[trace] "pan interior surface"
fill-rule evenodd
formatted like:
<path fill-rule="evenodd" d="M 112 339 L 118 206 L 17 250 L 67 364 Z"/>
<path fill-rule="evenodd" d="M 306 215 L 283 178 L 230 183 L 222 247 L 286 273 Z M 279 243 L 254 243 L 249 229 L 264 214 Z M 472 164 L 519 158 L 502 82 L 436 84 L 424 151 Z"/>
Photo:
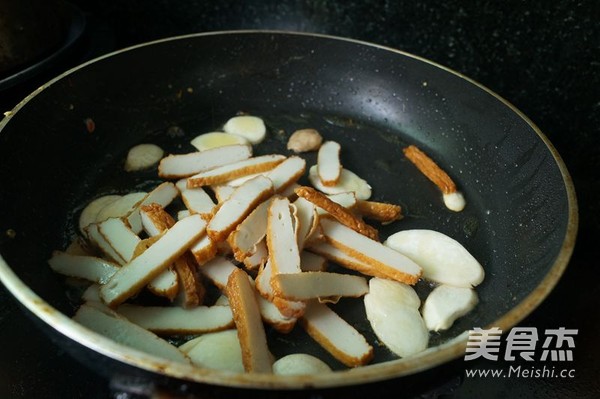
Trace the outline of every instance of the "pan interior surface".
<path fill-rule="evenodd" d="M 254 154 L 291 154 L 286 148 L 287 139 L 298 128 L 316 128 L 326 139 L 341 143 L 343 165 L 368 181 L 373 188 L 373 199 L 402 205 L 405 219 L 380 228 L 381 239 L 400 230 L 419 228 L 438 230 L 461 242 L 485 268 L 486 278 L 477 288 L 480 304 L 447 331 L 431 335 L 431 347 L 447 343 L 468 329 L 498 325 L 507 328 L 526 316 L 550 290 L 566 265 L 573 244 L 576 219 L 573 189 L 560 159 L 540 132 L 525 118 L 492 93 L 462 77 L 436 65 L 402 53 L 372 45 L 329 37 L 273 32 L 236 32 L 183 37 L 141 46 L 97 60 L 60 77 L 23 103 L 0 126 L 1 191 L 0 196 L 0 253 L 20 280 L 45 302 L 70 317 L 79 303 L 72 289 L 46 265 L 53 250 L 65 248 L 76 233 L 78 213 L 90 200 L 106 194 L 148 190 L 161 183 L 155 170 L 127 173 L 122 169 L 127 152 L 134 144 L 155 143 L 170 153 L 192 152 L 190 140 L 199 134 L 220 129 L 227 119 L 241 112 L 263 117 L 268 129 L 267 140 L 254 147 Z M 227 385 L 278 387 L 313 385 L 345 385 L 412 373 L 461 354 L 455 345 L 404 368 L 394 362 L 379 364 L 377 372 L 355 370 L 327 380 L 318 377 L 294 383 L 275 376 L 265 380 L 240 379 L 216 374 L 178 375 L 174 376 Z M 445 208 L 439 190 L 424 178 L 403 155 L 401 149 L 413 143 L 430 154 L 455 181 L 468 202 L 464 212 L 454 213 Z M 345 368 L 297 327 L 288 336 L 269 332 L 270 348 L 276 357 L 295 352 L 313 353 L 337 370 Z M 365 335 L 375 349 L 375 364 L 397 359 L 377 341 L 366 319 L 362 299 L 347 299 L 334 306 L 336 311 Z M 120 358 L 118 352 L 107 355 L 157 372 L 150 363 Z M 432 287 L 421 281 L 416 288 L 423 300 Z M 316 163 L 315 153 L 304 155 L 308 166 Z M 36 313 L 36 304 L 25 304 Z"/>

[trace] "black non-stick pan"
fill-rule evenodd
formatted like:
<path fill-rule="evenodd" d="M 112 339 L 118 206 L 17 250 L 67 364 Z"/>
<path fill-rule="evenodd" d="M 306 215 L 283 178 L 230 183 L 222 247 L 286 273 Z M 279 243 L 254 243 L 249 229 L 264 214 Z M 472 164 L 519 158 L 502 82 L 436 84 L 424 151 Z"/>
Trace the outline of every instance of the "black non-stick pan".
<path fill-rule="evenodd" d="M 413 373 L 464 355 L 467 330 L 494 326 L 506 331 L 531 312 L 550 292 L 565 268 L 573 248 L 577 225 L 576 197 L 567 170 L 551 144 L 535 125 L 506 101 L 467 78 L 431 62 L 381 46 L 325 36 L 275 32 L 226 32 L 173 38 L 139 46 L 89 62 L 57 78 L 30 95 L 0 122 L 0 253 L 0 278 L 17 299 L 71 352 L 107 376 L 130 370 L 157 377 L 244 387 L 289 388 L 339 386 L 380 380 Z M 422 228 L 439 230 L 461 242 L 484 266 L 487 277 L 477 289 L 480 301 L 476 309 L 456 322 L 450 330 L 432 335 L 430 349 L 414 357 L 399 359 L 377 344 L 373 364 L 348 371 L 311 340 L 299 327 L 287 337 L 268 332 L 273 355 L 304 351 L 320 356 L 337 371 L 330 375 L 287 377 L 268 375 L 232 375 L 168 362 L 116 344 L 89 331 L 69 320 L 79 303 L 63 277 L 52 272 L 46 263 L 54 249 L 63 249 L 76 233 L 78 213 L 88 201 L 105 194 L 147 190 L 161 182 L 155 171 L 124 173 L 123 164 L 128 150 L 135 144 L 150 142 L 162 146 L 169 154 L 193 151 L 188 141 L 200 133 L 216 130 L 230 117 L 242 112 L 262 117 L 268 126 L 268 138 L 254 149 L 256 154 L 277 153 L 290 154 L 285 145 L 290 134 L 298 128 L 317 128 L 325 138 L 337 141 L 342 145 L 342 163 L 372 184 L 374 199 L 403 205 L 404 220 L 380 227 L 381 239 L 401 229 Z M 468 203 L 459 214 L 445 208 L 439 191 L 403 156 L 402 148 L 413 143 L 432 155 L 457 183 Z M 343 300 L 335 309 L 374 343 L 361 300 Z M 419 282 L 417 289 L 423 296 L 430 287 Z M 315 162 L 314 154 L 305 155 L 310 166 Z"/>

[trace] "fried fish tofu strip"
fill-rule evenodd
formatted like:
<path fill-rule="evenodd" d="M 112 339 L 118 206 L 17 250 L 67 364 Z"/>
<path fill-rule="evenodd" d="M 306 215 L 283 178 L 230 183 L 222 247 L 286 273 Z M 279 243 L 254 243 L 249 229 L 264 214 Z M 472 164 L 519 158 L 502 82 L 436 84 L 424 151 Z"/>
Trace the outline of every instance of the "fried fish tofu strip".
<path fill-rule="evenodd" d="M 201 187 L 207 185 L 212 185 L 224 183 L 230 180 L 241 177 L 271 170 L 281 163 L 286 159 L 283 155 L 274 154 L 250 158 L 245 160 L 215 168 L 192 176 L 187 179 L 187 188 Z"/>
<path fill-rule="evenodd" d="M 167 206 L 179 195 L 179 191 L 173 183 L 169 182 L 164 182 L 149 193 L 146 196 L 133 210 L 127 217 L 127 221 L 133 231 L 137 234 L 142 231 L 142 227 L 140 215 L 140 211 L 141 207 L 152 203 L 156 203 L 163 207 Z"/>
<path fill-rule="evenodd" d="M 304 159 L 297 156 L 291 156 L 278 165 L 272 170 L 268 172 L 267 177 L 272 180 L 275 192 L 278 193 L 283 191 L 298 180 L 303 174 L 305 170 L 306 162 Z"/>
<path fill-rule="evenodd" d="M 97 257 L 84 255 L 74 255 L 58 251 L 54 251 L 52 256 L 48 262 L 53 271 L 68 276 L 80 278 L 102 284 L 109 280 L 118 270 L 119 266 L 112 262 Z"/>
<path fill-rule="evenodd" d="M 333 246 L 341 250 L 345 253 L 377 269 L 379 273 L 386 275 L 387 277 L 407 284 L 414 285 L 422 275 L 422 268 L 410 259 L 400 253 L 389 248 L 378 242 L 358 233 L 344 225 L 332 219 L 322 219 L 321 224 L 325 236 L 328 242 Z"/>
<path fill-rule="evenodd" d="M 181 197 L 187 209 L 192 213 L 199 213 L 207 222 L 212 216 L 216 205 L 210 196 L 205 192 L 203 188 L 195 188 L 191 189 L 187 188 L 187 179 L 180 179 L 176 185 L 181 194 Z"/>
<path fill-rule="evenodd" d="M 301 186 L 295 190 L 296 194 L 300 197 L 304 198 L 319 207 L 324 209 L 333 217 L 340 222 L 353 230 L 374 240 L 377 240 L 378 236 L 378 231 L 374 228 L 355 216 L 352 212 L 328 198 L 311 187 Z"/>
<path fill-rule="evenodd" d="M 444 202 L 448 209 L 458 212 L 462 210 L 466 204 L 463 196 L 457 189 L 456 185 L 449 175 L 440 167 L 424 152 L 414 145 L 411 145 L 403 149 L 405 155 L 419 170 L 424 175 L 439 188 L 443 195 Z"/>
<path fill-rule="evenodd" d="M 185 252 L 204 232 L 206 224 L 199 215 L 193 215 L 178 222 L 162 236 L 149 248 L 139 256 L 124 266 L 105 284 L 101 287 L 100 292 L 103 301 L 110 306 L 115 306 L 121 303 L 136 293 L 145 285 L 169 266 L 175 260 Z"/>
<path fill-rule="evenodd" d="M 264 321 L 281 333 L 287 333 L 292 330 L 296 323 L 297 319 L 292 317 L 288 317 L 282 314 L 274 304 L 261 296 L 259 292 L 255 290 L 255 295 L 261 315 Z M 212 281 L 215 286 L 223 291 L 227 284 L 228 279 L 231 274 L 237 267 L 230 261 L 220 256 L 218 256 L 199 269 L 206 277 Z M 250 278 L 252 284 L 254 284 L 253 280 Z"/>
<path fill-rule="evenodd" d="M 95 306 L 90 303 L 88 304 L 83 304 L 74 315 L 73 320 L 94 331 L 119 343 L 142 351 L 161 358 L 183 363 L 190 364 L 189 358 L 176 347 L 149 331 L 129 321 L 115 312 L 112 312 L 108 309 L 102 309 L 101 306 Z"/>
<path fill-rule="evenodd" d="M 227 240 L 233 251 L 235 259 L 240 262 L 243 262 L 245 258 L 251 255 L 256 248 L 256 245 L 265 237 L 267 230 L 267 214 L 271 200 L 267 199 L 255 208 L 242 222 L 238 224 L 236 228 L 229 236 Z"/>
<path fill-rule="evenodd" d="M 132 322 L 148 330 L 158 334 L 198 334 L 223 330 L 231 328 L 234 324 L 231 309 L 227 306 L 199 306 L 192 309 L 185 309 L 180 307 L 160 306 L 143 306 L 128 304 L 122 304 L 115 310 L 120 314 Z"/>
<path fill-rule="evenodd" d="M 205 289 L 201 282 L 200 277 L 196 271 L 196 263 L 191 252 L 186 252 L 174 262 L 174 267 L 182 287 L 184 296 L 184 307 L 195 307 L 202 303 L 205 293 Z M 141 207 L 141 215 L 144 226 L 150 235 L 162 234 L 174 225 L 175 221 L 162 207 L 157 204 L 152 204 Z M 193 248 L 199 244 L 194 244 Z"/>
<path fill-rule="evenodd" d="M 274 198 L 271 203 L 268 210 L 267 233 L 267 245 L 269 252 L 269 261 L 273 270 L 273 276 L 282 273 L 296 273 L 301 272 L 300 263 L 300 258 L 291 208 L 288 198 Z"/>
<path fill-rule="evenodd" d="M 170 155 L 161 160 L 158 167 L 159 176 L 163 178 L 184 178 L 205 171 L 231 163 L 237 162 L 248 158 L 252 156 L 252 146 L 244 144 L 235 144 L 186 154 Z"/>
<path fill-rule="evenodd" d="M 362 200 L 358 200 L 356 204 L 356 211 L 366 218 L 375 220 L 385 224 L 398 220 L 402 218 L 402 210 L 401 206 L 387 203 Z"/>
<path fill-rule="evenodd" d="M 304 315 L 300 320 L 301 324 L 309 335 L 326 350 L 342 363 L 349 367 L 355 367 L 367 364 L 374 356 L 372 348 L 361 334 L 326 305 L 315 301 L 309 301 Z"/>
<path fill-rule="evenodd" d="M 368 287 L 365 277 L 338 273 L 313 271 L 299 273 L 281 274 L 271 277 L 277 281 L 275 293 L 289 300 L 299 301 L 325 297 L 359 297 L 365 295 L 368 291 Z"/>
<path fill-rule="evenodd" d="M 208 224 L 207 228 L 207 232 L 210 238 L 217 243 L 226 239 L 229 235 L 247 216 L 255 207 L 273 194 L 273 186 L 271 180 L 263 176 L 257 176 L 238 187 L 228 199 L 221 204 Z"/>
<path fill-rule="evenodd" d="M 310 246 L 309 250 L 324 257 L 325 258 L 339 265 L 348 269 L 357 271 L 365 275 L 377 277 L 388 278 L 388 275 L 379 271 L 379 269 L 370 264 L 364 262 L 331 245 L 330 243 L 324 241 L 322 242 L 317 242 Z"/>
<path fill-rule="evenodd" d="M 272 270 L 270 262 L 268 260 L 260 269 L 256 278 L 255 283 L 256 288 L 260 295 L 275 305 L 284 316 L 292 318 L 297 318 L 302 315 L 306 306 L 304 302 L 289 300 L 280 296 L 277 296 L 273 288 L 272 281 Z"/>
<path fill-rule="evenodd" d="M 340 155 L 341 147 L 338 142 L 330 141 L 325 141 L 319 149 L 317 160 L 317 170 L 319 178 L 323 185 L 329 187 L 335 186 L 339 180 L 341 175 L 342 167 L 340 160 Z"/>
<path fill-rule="evenodd" d="M 236 268 L 229 276 L 226 288 L 226 293 L 230 303 L 242 351 L 242 359 L 245 371 L 252 373 L 272 373 L 272 368 L 271 355 L 268 348 L 266 335 L 262 321 L 259 308 L 255 296 L 255 291 L 248 278 L 248 276 L 243 270 Z"/>

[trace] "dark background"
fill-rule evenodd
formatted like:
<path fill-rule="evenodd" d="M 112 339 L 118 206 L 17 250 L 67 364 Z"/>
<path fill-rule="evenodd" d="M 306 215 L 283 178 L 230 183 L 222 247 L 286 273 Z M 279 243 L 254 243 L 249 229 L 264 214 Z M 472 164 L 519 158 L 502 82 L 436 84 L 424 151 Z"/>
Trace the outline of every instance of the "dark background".
<path fill-rule="evenodd" d="M 600 231 L 599 201 L 600 159 L 600 2 L 596 1 L 411 1 L 341 1 L 319 0 L 295 1 L 131 1 L 71 1 L 81 10 L 86 20 L 85 31 L 67 52 L 26 81 L 0 93 L 0 104 L 6 112 L 32 90 L 58 73 L 98 55 L 135 44 L 169 36 L 207 31 L 241 29 L 271 29 L 316 32 L 348 37 L 386 45 L 424 57 L 460 72 L 490 88 L 512 103 L 537 124 L 557 148 L 573 177 L 580 206 L 580 226 L 577 245 L 568 270 L 548 299 L 519 325 L 541 329 L 562 327 L 579 329 L 572 367 L 576 370 L 574 379 L 546 378 L 495 379 L 465 377 L 464 368 L 505 368 L 516 363 L 481 360 L 466 363 L 461 359 L 415 376 L 367 386 L 285 395 L 297 397 L 387 397 L 516 398 L 600 398 L 599 291 L 598 252 L 594 245 Z M 2 286 L 0 295 L 0 398 L 84 397 L 89 398 L 118 397 L 118 389 L 80 365 L 39 331 Z M 195 392 L 203 397 L 239 397 L 245 393 L 208 388 Z"/>

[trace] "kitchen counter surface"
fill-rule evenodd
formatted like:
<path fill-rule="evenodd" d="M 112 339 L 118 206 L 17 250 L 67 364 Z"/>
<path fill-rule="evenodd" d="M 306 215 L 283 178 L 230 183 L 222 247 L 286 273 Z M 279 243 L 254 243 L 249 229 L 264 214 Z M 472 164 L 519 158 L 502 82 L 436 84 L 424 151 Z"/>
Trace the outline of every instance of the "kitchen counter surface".
<path fill-rule="evenodd" d="M 449 0 L 444 2 L 370 1 L 335 2 L 326 0 L 221 2 L 125 1 L 82 0 L 72 2 L 83 11 L 87 21 L 85 33 L 73 51 L 61 63 L 54 65 L 28 81 L 0 94 L 0 105 L 7 111 L 33 89 L 56 74 L 83 61 L 115 49 L 163 37 L 205 31 L 243 29 L 271 29 L 315 32 L 354 38 L 385 45 L 427 58 L 460 72 L 490 88 L 512 103 L 537 124 L 558 150 L 572 175 L 579 201 L 580 227 L 576 248 L 565 274 L 547 300 L 519 325 L 543 330 L 563 327 L 578 330 L 571 368 L 575 370 L 573 378 L 513 378 L 467 377 L 464 369 L 508 368 L 515 363 L 482 359 L 469 362 L 460 359 L 417 375 L 379 383 L 347 388 L 315 391 L 266 393 L 260 397 L 354 398 L 365 397 L 473 398 L 600 398 L 600 345 L 596 342 L 600 329 L 600 285 L 595 240 L 600 234 L 600 55 L 600 4 L 594 1 L 559 1 L 497 2 L 489 1 L 467 2 Z M 107 381 L 78 363 L 39 329 L 4 288 L 0 286 L 0 398 L 76 398 L 137 397 L 120 393 L 119 381 Z M 193 393 L 202 398 L 245 397 L 248 392 L 212 387 L 195 388 L 171 387 L 181 394 Z"/>

